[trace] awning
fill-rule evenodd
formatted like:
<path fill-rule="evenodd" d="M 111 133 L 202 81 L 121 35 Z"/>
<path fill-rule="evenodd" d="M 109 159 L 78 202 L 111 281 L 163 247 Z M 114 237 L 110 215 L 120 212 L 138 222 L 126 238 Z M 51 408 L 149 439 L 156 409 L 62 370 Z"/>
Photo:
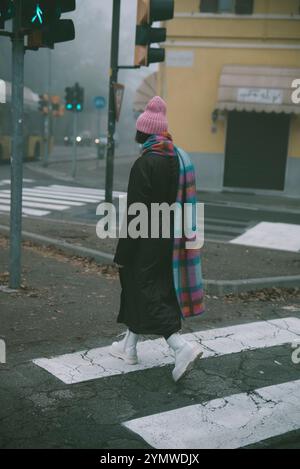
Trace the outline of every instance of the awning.
<path fill-rule="evenodd" d="M 26 87 L 24 87 L 24 107 L 25 109 L 38 110 L 39 99 L 39 95 L 38 94 L 33 92 L 30 88 Z M 0 103 L 9 103 L 11 102 L 12 92 L 12 84 L 9 82 L 5 82 L 4 80 L 0 80 Z"/>
<path fill-rule="evenodd" d="M 269 112 L 295 114 L 300 114 L 300 105 L 292 103 L 292 94 L 294 90 L 292 84 L 294 80 L 300 78 L 300 68 L 286 68 L 255 66 L 227 65 L 223 67 L 219 85 L 217 109 L 231 111 L 235 110 L 239 111 L 258 112 Z"/>

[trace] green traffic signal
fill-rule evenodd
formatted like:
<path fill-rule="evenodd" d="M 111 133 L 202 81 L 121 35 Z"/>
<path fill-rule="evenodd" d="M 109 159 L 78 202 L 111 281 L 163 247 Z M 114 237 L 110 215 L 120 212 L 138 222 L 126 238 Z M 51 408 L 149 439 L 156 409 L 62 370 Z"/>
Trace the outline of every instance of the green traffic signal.
<path fill-rule="evenodd" d="M 28 33 L 28 45 L 26 49 L 37 50 L 41 47 L 46 47 L 53 48 L 56 43 L 70 41 L 75 38 L 75 30 L 73 21 L 69 19 L 60 19 L 62 13 L 65 13 L 76 9 L 76 0 L 27 0 L 22 3 L 22 28 L 26 35 Z"/>
<path fill-rule="evenodd" d="M 40 24 L 43 24 L 43 12 L 40 7 L 38 3 L 36 6 L 35 16 L 34 14 L 33 18 L 32 16 L 31 23 L 35 23 L 36 22 Z"/>
<path fill-rule="evenodd" d="M 71 111 L 81 112 L 83 110 L 84 98 L 84 88 L 80 87 L 78 83 L 76 83 L 73 87 L 69 87 L 65 88 L 65 106 L 66 110 Z"/>

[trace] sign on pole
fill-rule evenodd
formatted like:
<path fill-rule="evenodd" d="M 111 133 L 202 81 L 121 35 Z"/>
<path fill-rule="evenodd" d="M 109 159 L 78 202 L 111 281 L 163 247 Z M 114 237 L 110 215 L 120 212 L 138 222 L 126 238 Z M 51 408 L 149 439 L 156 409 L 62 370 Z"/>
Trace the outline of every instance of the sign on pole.
<path fill-rule="evenodd" d="M 114 83 L 113 88 L 114 86 L 114 92 L 115 108 L 116 120 L 119 121 L 122 105 L 124 95 L 125 87 L 124 85 L 118 83 Z"/>
<path fill-rule="evenodd" d="M 105 98 L 101 96 L 98 96 L 94 98 L 94 104 L 96 108 L 97 109 L 101 109 L 105 108 L 106 104 L 106 102 Z"/>

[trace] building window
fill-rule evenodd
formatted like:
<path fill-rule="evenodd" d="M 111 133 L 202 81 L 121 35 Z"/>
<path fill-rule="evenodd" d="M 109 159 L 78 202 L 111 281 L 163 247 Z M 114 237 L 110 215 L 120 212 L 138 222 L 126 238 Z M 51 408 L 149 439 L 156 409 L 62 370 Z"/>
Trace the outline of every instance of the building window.
<path fill-rule="evenodd" d="M 249 14 L 247 15 L 253 14 L 254 4 L 254 0 L 200 0 L 200 12 L 205 13 L 222 13 Z"/>

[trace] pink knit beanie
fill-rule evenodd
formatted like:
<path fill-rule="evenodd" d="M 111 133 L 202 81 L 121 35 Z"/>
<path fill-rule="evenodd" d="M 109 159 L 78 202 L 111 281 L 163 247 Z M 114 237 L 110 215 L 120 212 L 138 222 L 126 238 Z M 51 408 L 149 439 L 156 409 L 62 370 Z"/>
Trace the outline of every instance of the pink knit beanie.
<path fill-rule="evenodd" d="M 159 134 L 168 131 L 168 123 L 166 115 L 167 110 L 165 101 L 158 96 L 156 96 L 150 100 L 146 107 L 145 111 L 139 116 L 137 120 L 136 125 L 137 130 L 146 134 Z"/>

